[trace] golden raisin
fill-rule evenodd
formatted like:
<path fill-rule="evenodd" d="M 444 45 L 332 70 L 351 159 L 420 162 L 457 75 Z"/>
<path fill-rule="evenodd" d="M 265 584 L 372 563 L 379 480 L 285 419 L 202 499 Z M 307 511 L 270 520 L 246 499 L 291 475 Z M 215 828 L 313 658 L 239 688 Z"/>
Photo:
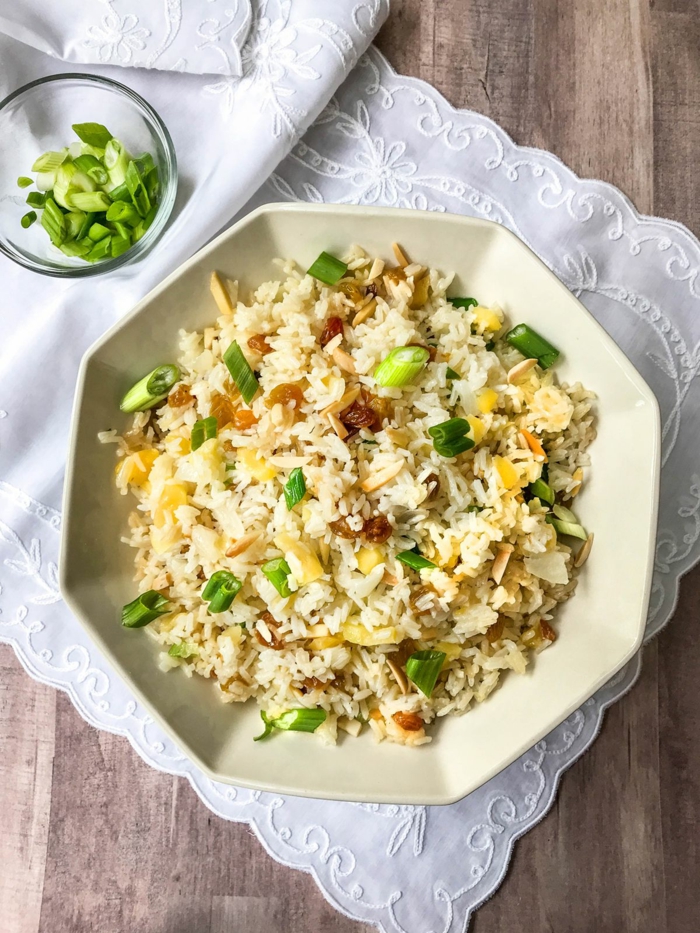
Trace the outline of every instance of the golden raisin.
<path fill-rule="evenodd" d="M 331 317 L 326 322 L 320 338 L 320 343 L 323 348 L 339 334 L 343 334 L 343 321 L 338 317 Z"/>
<path fill-rule="evenodd" d="M 278 629 L 276 621 L 269 611 L 265 611 L 260 615 L 260 619 L 267 625 L 271 638 L 269 642 L 264 638 L 256 628 L 255 633 L 256 640 L 263 646 L 278 650 L 285 648 L 285 642 L 278 637 Z"/>
<path fill-rule="evenodd" d="M 286 405 L 290 403 L 294 403 L 295 408 L 299 408 L 304 398 L 303 392 L 297 384 L 285 383 L 275 387 L 265 399 L 266 406 L 271 409 L 276 404 Z"/>
<path fill-rule="evenodd" d="M 377 418 L 377 414 L 370 408 L 364 406 L 355 401 L 350 406 L 339 414 L 339 419 L 343 424 L 357 429 L 362 428 L 369 428 L 375 425 Z"/>
<path fill-rule="evenodd" d="M 556 633 L 546 620 L 540 620 L 540 630 L 542 638 L 553 643 L 556 639 Z"/>
<path fill-rule="evenodd" d="M 414 310 L 422 307 L 427 302 L 429 295 L 430 278 L 427 272 L 419 278 L 414 280 L 414 292 L 409 307 Z"/>
<path fill-rule="evenodd" d="M 215 391 L 212 395 L 210 410 L 210 415 L 216 418 L 218 429 L 221 430 L 233 422 L 236 412 L 235 406 L 231 399 Z"/>
<path fill-rule="evenodd" d="M 248 344 L 249 348 L 262 355 L 265 355 L 273 352 L 273 348 L 268 344 L 266 335 L 257 334 L 248 339 Z"/>
<path fill-rule="evenodd" d="M 432 609 L 432 600 L 428 603 L 427 607 L 419 608 L 417 604 L 426 602 L 425 597 L 429 594 L 436 595 L 435 589 L 429 585 L 423 585 L 416 588 L 412 593 L 409 599 L 409 607 L 417 614 L 423 614 L 430 613 Z"/>
<path fill-rule="evenodd" d="M 351 528 L 346 517 L 343 517 L 338 520 L 330 523 L 330 527 L 333 533 L 339 537 L 346 539 L 353 540 L 358 538 L 362 535 L 362 530 L 356 530 Z"/>
<path fill-rule="evenodd" d="M 319 689 L 324 689 L 330 684 L 314 676 L 310 676 L 305 678 L 302 682 L 302 692 L 304 693 Z"/>
<path fill-rule="evenodd" d="M 390 655 L 392 661 L 400 667 L 404 667 L 409 657 L 415 652 L 416 648 L 415 642 L 409 638 L 403 640 L 399 645 L 397 650 Z"/>
<path fill-rule="evenodd" d="M 398 266 L 393 268 L 385 269 L 384 276 L 396 284 L 401 281 L 406 281 L 406 276 L 403 267 Z"/>
<path fill-rule="evenodd" d="M 367 400 L 367 406 L 375 413 L 378 422 L 378 426 L 381 426 L 385 420 L 391 420 L 393 416 L 393 406 L 391 400 L 387 398 L 373 396 Z"/>
<path fill-rule="evenodd" d="M 378 544 L 386 542 L 392 534 L 393 529 L 386 517 L 380 515 L 372 518 L 365 521 L 363 526 L 362 533 L 368 542 L 374 544 Z"/>
<path fill-rule="evenodd" d="M 368 714 L 368 718 L 375 721 L 380 720 L 383 718 L 382 714 L 378 708 L 373 708 L 375 709 L 370 710 Z"/>
<path fill-rule="evenodd" d="M 168 397 L 168 404 L 172 407 L 176 408 L 185 406 L 193 402 L 194 399 L 190 391 L 191 386 L 181 382 Z"/>
<path fill-rule="evenodd" d="M 339 290 L 349 298 L 353 303 L 357 304 L 363 299 L 364 295 L 360 286 L 354 281 L 347 281 L 349 282 L 344 282 L 339 285 Z"/>
<path fill-rule="evenodd" d="M 505 625 L 505 617 L 499 614 L 497 621 L 490 626 L 486 631 L 485 635 L 488 641 L 492 644 L 497 641 L 502 637 Z"/>
<path fill-rule="evenodd" d="M 240 409 L 233 414 L 232 423 L 235 428 L 239 430 L 246 430 L 258 423 L 258 420 L 251 410 L 247 409 Z"/>
<path fill-rule="evenodd" d="M 438 474 L 432 472 L 423 482 L 428 491 L 427 500 L 425 501 L 430 501 L 434 499 L 438 496 L 440 489 L 440 482 Z"/>
<path fill-rule="evenodd" d="M 420 731 L 423 727 L 423 721 L 421 717 L 413 713 L 398 711 L 392 715 L 393 721 L 403 730 L 409 732 L 415 732 Z"/>

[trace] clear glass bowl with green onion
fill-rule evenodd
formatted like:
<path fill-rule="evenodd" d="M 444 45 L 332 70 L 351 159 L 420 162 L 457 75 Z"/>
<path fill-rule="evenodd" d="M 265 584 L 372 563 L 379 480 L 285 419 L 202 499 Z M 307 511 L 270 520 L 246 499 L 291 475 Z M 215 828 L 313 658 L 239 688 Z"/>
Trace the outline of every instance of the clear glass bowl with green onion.
<path fill-rule="evenodd" d="M 0 103 L 0 252 L 32 271 L 56 277 L 80 277 L 101 274 L 141 259 L 158 241 L 165 228 L 174 204 L 177 187 L 177 162 L 171 137 L 161 118 L 143 98 L 124 85 L 105 77 L 83 74 L 64 74 L 45 77 L 17 89 Z M 64 153 L 62 166 L 33 167 L 42 156 Z M 115 143 L 92 137 L 90 124 L 107 128 Z M 77 134 L 73 128 L 75 124 L 85 127 Z M 117 185 L 119 172 L 126 177 Z"/>

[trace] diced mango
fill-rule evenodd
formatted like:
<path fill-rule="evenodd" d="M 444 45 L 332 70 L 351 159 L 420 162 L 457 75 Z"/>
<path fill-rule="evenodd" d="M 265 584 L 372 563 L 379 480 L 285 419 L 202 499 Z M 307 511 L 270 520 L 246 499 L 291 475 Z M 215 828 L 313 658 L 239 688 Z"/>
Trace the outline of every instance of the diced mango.
<path fill-rule="evenodd" d="M 498 394 L 491 388 L 482 388 L 477 394 L 477 405 L 481 413 L 484 414 L 491 412 L 496 406 L 498 398 Z"/>
<path fill-rule="evenodd" d="M 161 528 L 168 524 L 173 524 L 176 520 L 174 513 L 177 508 L 187 504 L 188 495 L 186 486 L 182 483 L 168 482 L 164 486 L 153 516 L 154 524 L 157 528 Z"/>
<path fill-rule="evenodd" d="M 519 473 L 511 461 L 501 456 L 497 455 L 493 457 L 493 463 L 500 477 L 502 483 L 506 489 L 510 489 L 517 485 L 519 478 Z"/>
<path fill-rule="evenodd" d="M 492 309 L 481 306 L 477 306 L 473 310 L 475 324 L 479 330 L 487 330 L 495 332 L 501 329 L 502 322 L 497 313 Z"/>
<path fill-rule="evenodd" d="M 397 630 L 394 626 L 386 626 L 369 631 L 365 626 L 360 623 L 355 623 L 346 621 L 341 628 L 344 639 L 351 643 L 369 647 L 373 646 L 389 644 L 397 644 L 400 640 Z"/>
<path fill-rule="evenodd" d="M 263 458 L 258 458 L 256 451 L 250 448 L 240 448 L 238 451 L 238 460 L 248 473 L 256 480 L 260 482 L 265 482 L 275 478 L 277 471 L 275 467 L 270 464 Z"/>
<path fill-rule="evenodd" d="M 308 635 L 310 637 L 316 638 L 325 637 L 330 635 L 328 628 L 324 623 L 317 623 L 307 627 Z"/>
<path fill-rule="evenodd" d="M 320 651 L 339 646 L 343 644 L 343 638 L 340 636 L 325 636 L 321 637 L 317 637 L 310 641 L 309 646 L 312 651 Z"/>
<path fill-rule="evenodd" d="M 174 434 L 170 434 L 165 438 L 164 445 L 167 453 L 174 457 L 183 456 L 190 453 L 191 447 L 190 439 Z"/>
<path fill-rule="evenodd" d="M 486 427 L 481 419 L 473 415 L 468 415 L 466 419 L 471 427 L 470 438 L 478 445 L 481 441 L 486 431 Z"/>
<path fill-rule="evenodd" d="M 230 626 L 222 632 L 220 637 L 227 637 L 232 641 L 234 645 L 238 646 L 242 639 L 243 628 L 239 625 Z"/>
<path fill-rule="evenodd" d="M 128 484 L 141 488 L 147 480 L 153 465 L 160 455 L 156 449 L 147 449 L 130 454 L 118 463 L 116 468 L 117 484 L 121 486 Z"/>
<path fill-rule="evenodd" d="M 384 562 L 386 558 L 381 548 L 377 547 L 364 547 L 359 550 L 356 556 L 358 568 L 364 575 L 368 575 L 375 567 Z"/>
<path fill-rule="evenodd" d="M 275 546 L 282 551 L 294 577 L 300 586 L 309 584 L 323 575 L 323 568 L 312 548 L 295 539 L 287 533 L 283 533 L 274 538 Z"/>
<path fill-rule="evenodd" d="M 446 657 L 443 666 L 460 656 L 463 646 L 449 642 L 439 642 L 434 647 L 434 649 L 445 653 Z"/>

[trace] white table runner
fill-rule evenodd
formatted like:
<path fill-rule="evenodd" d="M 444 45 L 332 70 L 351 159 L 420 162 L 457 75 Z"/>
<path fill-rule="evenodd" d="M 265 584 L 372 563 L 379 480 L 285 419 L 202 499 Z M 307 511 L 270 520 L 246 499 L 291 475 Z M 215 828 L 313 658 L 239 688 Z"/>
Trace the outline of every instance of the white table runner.
<path fill-rule="evenodd" d="M 186 760 L 133 699 L 62 604 L 55 582 L 60 498 L 70 398 L 80 356 L 87 344 L 226 220 L 242 203 L 221 202 L 229 188 L 217 163 L 205 177 L 200 159 L 208 141 L 207 124 L 220 112 L 219 135 L 229 132 L 226 118 L 244 105 L 224 81 L 180 75 L 133 72 L 129 80 L 163 115 L 175 138 L 184 176 L 193 180 L 197 197 L 181 201 L 166 244 L 144 264 L 91 283 L 57 287 L 3 261 L 4 309 L 0 332 L 0 639 L 11 643 L 31 676 L 66 690 L 84 717 L 95 726 L 124 735 L 151 766 L 188 778 L 206 805 L 223 818 L 249 822 L 268 851 L 282 863 L 312 872 L 326 897 L 342 912 L 393 933 L 455 933 L 464 929 L 471 911 L 493 893 L 503 877 L 514 841 L 543 817 L 554 798 L 559 777 L 594 740 L 605 708 L 632 686 L 640 667 L 639 657 L 536 747 L 465 800 L 446 808 L 367 806 L 288 798 L 229 788 L 209 781 Z M 700 481 L 698 473 L 700 334 L 700 243 L 677 223 L 640 217 L 620 192 L 605 183 L 579 180 L 551 154 L 516 147 L 494 123 L 476 114 L 452 109 L 428 84 L 397 76 L 374 49 L 360 61 L 307 135 L 280 164 L 246 209 L 266 200 L 290 199 L 394 205 L 491 217 L 517 232 L 587 305 L 635 363 L 660 398 L 664 430 L 662 494 L 656 566 L 648 630 L 649 638 L 667 621 L 674 608 L 679 578 L 700 556 Z M 0 39 L 0 58 L 12 62 L 12 86 L 56 69 L 56 62 Z M 272 153 L 262 168 L 272 171 Z M 274 118 L 266 129 L 274 139 Z"/>

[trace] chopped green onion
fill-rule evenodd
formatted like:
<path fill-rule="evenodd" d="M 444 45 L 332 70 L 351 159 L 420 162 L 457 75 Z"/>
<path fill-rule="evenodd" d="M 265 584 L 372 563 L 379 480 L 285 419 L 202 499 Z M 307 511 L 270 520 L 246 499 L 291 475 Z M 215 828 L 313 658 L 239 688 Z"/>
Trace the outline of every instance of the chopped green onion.
<path fill-rule="evenodd" d="M 478 306 L 478 301 L 471 297 L 456 297 L 447 299 L 454 307 L 466 310 L 469 308 Z"/>
<path fill-rule="evenodd" d="M 218 427 L 216 416 L 211 416 L 204 419 L 199 420 L 193 425 L 191 433 L 191 450 L 195 451 L 201 447 L 206 440 L 217 437 Z"/>
<path fill-rule="evenodd" d="M 89 145 L 97 148 L 104 149 L 113 137 L 107 128 L 102 124 L 90 122 L 79 124 L 73 124 L 72 128 L 81 141 Z"/>
<path fill-rule="evenodd" d="M 495 347 L 495 341 L 492 340 L 488 340 L 485 345 L 485 349 L 488 351 L 492 351 Z"/>
<path fill-rule="evenodd" d="M 474 441 L 466 437 L 460 437 L 447 442 L 434 441 L 433 445 L 436 452 L 441 456 L 445 458 L 452 458 L 473 448 L 474 446 Z"/>
<path fill-rule="evenodd" d="M 450 367 L 448 365 L 446 372 L 446 379 L 452 380 L 461 378 L 460 374 Z"/>
<path fill-rule="evenodd" d="M 131 238 L 116 235 L 111 238 L 110 250 L 112 258 L 116 258 L 121 255 L 129 249 L 131 245 Z"/>
<path fill-rule="evenodd" d="M 75 239 L 63 243 L 59 248 L 65 255 L 73 257 L 84 258 L 86 259 L 91 251 L 91 241 L 87 240 L 79 240 Z"/>
<path fill-rule="evenodd" d="M 558 535 L 566 535 L 586 540 L 588 536 L 587 532 L 580 524 L 561 520 L 555 517 L 552 513 L 548 513 L 545 517 L 545 521 L 554 527 Z"/>
<path fill-rule="evenodd" d="M 146 410 L 166 397 L 171 389 L 180 378 L 180 372 L 177 366 L 170 364 L 166 364 L 156 368 L 133 386 L 125 395 L 120 404 L 120 409 L 127 413 Z M 106 240 L 102 240 L 93 250 L 102 244 Z"/>
<path fill-rule="evenodd" d="M 33 180 L 29 177 L 25 176 L 20 176 L 17 180 L 18 187 L 23 188 L 29 187 L 33 184 Z"/>
<path fill-rule="evenodd" d="M 285 712 L 274 718 L 269 718 L 265 712 L 261 710 L 261 715 L 264 725 L 264 731 L 253 740 L 258 741 L 270 735 L 274 729 L 285 731 L 296 731 L 312 733 L 327 719 L 327 712 L 322 709 L 316 709 L 296 708 Z"/>
<path fill-rule="evenodd" d="M 148 195 L 152 202 L 157 198 L 160 185 L 158 168 L 155 165 L 144 173 L 144 182 Z"/>
<path fill-rule="evenodd" d="M 466 507 L 466 513 L 477 513 L 483 511 L 485 507 L 475 504 L 471 504 Z"/>
<path fill-rule="evenodd" d="M 41 173 L 55 172 L 63 163 L 67 156 L 67 148 L 60 152 L 50 151 L 46 152 L 36 159 L 32 166 L 31 171 Z"/>
<path fill-rule="evenodd" d="M 332 286 L 336 284 L 347 272 L 348 268 L 347 264 L 328 253 L 324 251 L 319 256 L 312 264 L 307 271 L 308 274 L 327 285 Z"/>
<path fill-rule="evenodd" d="M 225 471 L 231 471 L 236 470 L 236 463 L 234 462 L 232 463 L 227 463 L 225 467 Z"/>
<path fill-rule="evenodd" d="M 108 193 L 112 201 L 120 201 L 131 202 L 131 195 L 125 182 L 116 187 L 112 188 Z"/>
<path fill-rule="evenodd" d="M 88 212 L 83 215 L 84 218 L 81 225 L 76 238 L 80 240 L 88 237 L 89 231 L 94 223 L 96 214 L 93 212 Z"/>
<path fill-rule="evenodd" d="M 145 217 L 151 207 L 151 202 L 142 179 L 142 177 L 137 165 L 134 161 L 130 161 L 126 169 L 125 181 L 131 195 L 133 203 L 140 215 Z"/>
<path fill-rule="evenodd" d="M 121 621 L 123 626 L 129 628 L 137 628 L 145 626 L 155 619 L 171 611 L 169 600 L 160 593 L 150 589 L 122 608 Z"/>
<path fill-rule="evenodd" d="M 296 468 L 291 471 L 288 480 L 284 487 L 284 494 L 287 507 L 290 512 L 304 497 L 307 490 L 304 474 L 301 468 Z"/>
<path fill-rule="evenodd" d="M 83 211 L 76 212 L 70 212 L 65 215 L 67 239 L 76 239 L 83 225 L 86 215 Z"/>
<path fill-rule="evenodd" d="M 429 351 L 423 347 L 414 347 L 398 347 L 392 350 L 379 364 L 374 372 L 374 379 L 380 385 L 386 387 L 393 386 L 397 387 L 407 385 L 413 382 L 425 367 L 430 357 Z"/>
<path fill-rule="evenodd" d="M 110 235 L 110 230 L 102 224 L 98 222 L 91 225 L 88 231 L 88 237 L 95 242 L 98 242 L 105 237 Z"/>
<path fill-rule="evenodd" d="M 74 163 L 78 170 L 86 175 L 98 185 L 105 185 L 108 181 L 108 173 L 104 166 L 95 156 L 88 154 L 84 154 L 74 159 Z"/>
<path fill-rule="evenodd" d="M 130 203 L 123 201 L 115 201 L 108 206 L 106 213 L 106 220 L 112 222 L 120 222 L 135 226 L 141 221 L 141 216 L 134 206 Z"/>
<path fill-rule="evenodd" d="M 112 203 L 110 199 L 104 192 L 100 191 L 84 192 L 86 191 L 75 191 L 70 194 L 70 207 L 88 212 L 97 211 L 106 211 L 110 207 Z"/>
<path fill-rule="evenodd" d="M 547 369 L 555 363 L 561 353 L 544 338 L 526 324 L 520 323 L 506 334 L 505 338 L 508 343 L 529 359 L 537 359 L 542 369 Z"/>
<path fill-rule="evenodd" d="M 56 177 L 56 171 L 37 172 L 35 182 L 37 189 L 42 192 L 48 192 L 52 191 Z"/>
<path fill-rule="evenodd" d="M 248 407 L 258 390 L 259 385 L 254 373 L 237 342 L 233 341 L 224 354 L 223 359 L 235 384 Z"/>
<path fill-rule="evenodd" d="M 444 662 L 446 658 L 446 652 L 431 650 L 423 650 L 412 653 L 406 663 L 406 675 L 426 697 L 430 697 L 433 691 Z"/>
<path fill-rule="evenodd" d="M 85 257 L 87 261 L 92 262 L 99 261 L 111 255 L 111 236 L 106 236 L 94 245 Z"/>
<path fill-rule="evenodd" d="M 436 568 L 436 564 L 425 558 L 419 553 L 417 547 L 415 549 L 403 551 L 396 554 L 396 559 L 412 569 L 418 571 L 425 569 L 431 569 Z"/>
<path fill-rule="evenodd" d="M 26 203 L 32 207 L 39 208 L 43 208 L 47 197 L 47 194 L 37 191 L 33 191 L 28 193 L 26 200 Z"/>
<path fill-rule="evenodd" d="M 183 641 L 172 645 L 169 649 L 168 654 L 170 657 L 181 658 L 186 660 L 192 657 L 196 657 L 199 653 L 196 644 L 189 644 Z"/>
<path fill-rule="evenodd" d="M 470 429 L 469 421 L 458 417 L 450 419 L 432 427 L 428 428 L 428 432 L 432 438 L 442 443 L 457 438 L 462 437 L 469 433 Z"/>
<path fill-rule="evenodd" d="M 554 490 L 541 478 L 529 484 L 529 489 L 533 496 L 537 498 L 551 506 L 554 504 L 555 498 Z"/>
<path fill-rule="evenodd" d="M 47 198 L 41 218 L 41 224 L 48 233 L 53 244 L 59 246 L 64 242 L 66 235 L 66 225 L 63 213 L 52 198 Z"/>
<path fill-rule="evenodd" d="M 555 516 L 563 521 L 576 524 L 580 521 L 573 512 L 567 508 L 559 504 L 553 505 L 553 512 Z"/>
<path fill-rule="evenodd" d="M 108 172 L 109 178 L 109 185 L 112 189 L 125 183 L 126 179 L 126 175 L 129 163 L 129 157 L 123 145 L 117 140 L 113 138 L 106 144 L 103 162 Z"/>
<path fill-rule="evenodd" d="M 202 599 L 209 602 L 208 611 L 214 615 L 228 610 L 243 584 L 230 571 L 217 571 L 210 578 L 202 592 Z"/>
<path fill-rule="evenodd" d="M 21 226 L 26 229 L 32 225 L 37 219 L 37 215 L 35 211 L 28 211 L 21 219 Z"/>
<path fill-rule="evenodd" d="M 284 598 L 290 597 L 291 593 L 287 579 L 292 571 L 284 558 L 277 558 L 266 562 L 261 567 L 262 572 L 272 584 L 280 595 Z"/>
<path fill-rule="evenodd" d="M 70 208 L 68 197 L 70 192 L 71 195 L 80 190 L 77 186 L 72 185 L 73 178 L 77 174 L 77 170 L 73 162 L 69 160 L 63 164 L 56 170 L 53 188 L 53 195 L 54 199 L 61 207 Z"/>

